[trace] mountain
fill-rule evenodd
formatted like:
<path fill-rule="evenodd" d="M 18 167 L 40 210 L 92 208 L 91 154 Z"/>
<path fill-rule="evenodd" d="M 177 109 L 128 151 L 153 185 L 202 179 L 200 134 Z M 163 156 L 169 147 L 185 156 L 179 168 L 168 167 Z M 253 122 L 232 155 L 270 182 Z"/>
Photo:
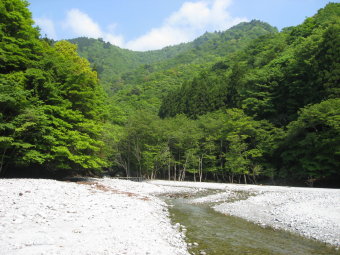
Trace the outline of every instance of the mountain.
<path fill-rule="evenodd" d="M 98 73 L 101 81 L 104 87 L 108 92 L 115 91 L 121 87 L 121 83 L 127 84 L 131 83 L 131 76 L 140 76 L 141 70 L 136 69 L 143 68 L 153 72 L 158 71 L 163 71 L 179 65 L 196 64 L 200 64 L 214 61 L 220 57 L 225 56 L 242 48 L 252 40 L 261 36 L 268 34 L 276 33 L 277 29 L 264 22 L 253 20 L 254 21 L 241 23 L 223 32 L 206 33 L 192 42 L 179 44 L 180 45 L 166 47 L 160 50 L 149 51 L 145 52 L 137 52 L 120 48 L 100 39 L 92 39 L 83 37 L 70 40 L 69 41 L 78 45 L 78 52 L 80 56 L 87 58 Z M 133 70 L 137 70 L 134 74 Z"/>
<path fill-rule="evenodd" d="M 167 47 L 161 50 L 142 52 L 138 52 L 120 48 L 102 40 L 103 39 L 95 39 L 83 37 L 71 39 L 70 42 L 78 45 L 78 51 L 79 55 L 88 59 L 103 81 L 108 81 L 117 79 L 121 74 L 136 68 L 144 64 L 150 64 L 164 60 L 172 57 L 188 48 L 189 45 L 183 44 L 172 47 Z"/>
<path fill-rule="evenodd" d="M 243 22 L 223 32 L 206 33 L 196 39 L 192 42 L 187 44 L 190 46 L 185 52 L 180 53 L 164 63 L 162 67 L 165 68 L 169 68 L 179 64 L 191 64 L 193 63 L 198 64 L 212 62 L 221 57 L 225 57 L 232 53 L 242 49 L 253 40 L 262 36 L 270 34 L 274 34 L 278 32 L 276 28 L 271 26 L 267 23 L 256 20 L 252 20 L 251 22 Z"/>
<path fill-rule="evenodd" d="M 223 108 L 231 108 L 236 107 L 244 109 L 250 115 L 262 119 L 268 119 L 278 125 L 285 125 L 289 122 L 296 119 L 298 110 L 309 104 L 319 103 L 323 100 L 339 96 L 339 64 L 336 59 L 339 59 L 339 17 L 340 9 L 339 4 L 329 4 L 314 16 L 306 19 L 304 23 L 298 26 L 284 29 L 282 32 L 261 37 L 255 40 L 242 50 L 235 54 L 232 59 L 227 57 L 213 65 L 209 70 L 205 70 L 196 77 L 165 97 L 160 108 L 160 117 L 170 117 L 182 113 L 194 118 L 200 115 Z"/>
<path fill-rule="evenodd" d="M 277 180 L 294 184 L 309 185 L 334 182 L 338 187 L 340 182 L 340 62 L 340 3 L 331 3 L 298 26 L 286 28 L 280 32 L 266 23 L 255 21 L 240 24 L 224 32 L 206 33 L 192 42 L 148 52 L 135 52 L 118 48 L 101 40 L 79 38 L 71 41 L 78 44 L 78 52 L 89 60 L 79 57 L 76 46 L 68 41 L 53 42 L 40 37 L 38 29 L 33 27 L 32 17 L 25 0 L 1 0 L 0 49 L 0 175 L 11 176 L 21 175 L 42 177 L 98 173 L 105 170 L 112 174 L 181 180 L 207 180 L 254 183 L 258 180 Z"/>

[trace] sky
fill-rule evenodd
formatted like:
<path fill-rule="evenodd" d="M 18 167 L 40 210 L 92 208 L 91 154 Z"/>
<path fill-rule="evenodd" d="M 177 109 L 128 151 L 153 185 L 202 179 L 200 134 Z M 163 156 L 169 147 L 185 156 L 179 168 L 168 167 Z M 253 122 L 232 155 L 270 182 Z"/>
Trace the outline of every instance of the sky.
<path fill-rule="evenodd" d="M 193 40 L 206 32 L 223 31 L 241 22 L 255 19 L 267 22 L 280 30 L 285 27 L 298 25 L 307 17 L 313 16 L 318 10 L 327 4 L 330 0 L 89 0 L 27 0 L 30 4 L 29 8 L 33 14 L 34 21 L 41 29 L 41 34 L 56 40 L 69 39 L 84 36 L 91 38 L 100 38 L 122 48 L 140 51 L 153 50 Z"/>

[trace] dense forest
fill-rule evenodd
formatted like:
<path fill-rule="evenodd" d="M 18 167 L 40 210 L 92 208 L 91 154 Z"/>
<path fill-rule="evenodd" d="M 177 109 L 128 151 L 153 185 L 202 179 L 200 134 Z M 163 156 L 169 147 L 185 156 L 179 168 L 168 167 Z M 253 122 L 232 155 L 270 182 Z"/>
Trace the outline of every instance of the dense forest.
<path fill-rule="evenodd" d="M 300 25 L 286 28 L 280 31 L 266 23 L 256 20 L 239 24 L 226 31 L 206 33 L 192 42 L 164 48 L 156 51 L 138 52 L 122 49 L 100 39 L 80 38 L 58 42 L 42 37 L 34 23 L 26 1 L 20 0 L 3 0 L 0 4 L 1 23 L 0 36 L 0 176 L 50 176 L 58 178 L 65 176 L 106 174 L 113 175 L 200 181 L 207 180 L 249 183 L 265 182 L 316 185 L 336 183 L 340 178 L 340 3 L 330 3 Z"/>

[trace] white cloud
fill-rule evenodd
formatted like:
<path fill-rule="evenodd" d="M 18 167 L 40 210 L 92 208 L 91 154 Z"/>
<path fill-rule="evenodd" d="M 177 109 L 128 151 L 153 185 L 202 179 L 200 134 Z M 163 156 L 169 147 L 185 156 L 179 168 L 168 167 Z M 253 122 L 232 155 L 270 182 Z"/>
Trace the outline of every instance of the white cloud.
<path fill-rule="evenodd" d="M 57 39 L 57 37 L 54 22 L 51 20 L 47 18 L 35 18 L 34 20 L 37 26 L 39 26 L 41 30 L 41 35 L 43 36 L 47 35 L 46 36 L 53 39 Z"/>
<path fill-rule="evenodd" d="M 94 21 L 86 14 L 77 9 L 72 9 L 67 12 L 66 20 L 63 23 L 64 29 L 70 30 L 77 36 L 84 36 L 92 38 L 102 38 L 106 41 L 110 42 L 112 44 L 119 46 L 124 46 L 124 40 L 123 36 L 119 35 L 115 35 L 113 32 L 115 28 L 116 24 L 109 25 L 109 32 L 103 31 L 98 24 Z"/>
<path fill-rule="evenodd" d="M 231 0 L 211 0 L 209 1 L 185 2 L 180 9 L 171 15 L 166 19 L 161 27 L 153 29 L 144 35 L 127 43 L 126 47 L 135 50 L 146 50 L 159 49 L 167 46 L 190 41 L 201 35 L 206 31 L 223 30 L 227 29 L 234 25 L 247 20 L 244 18 L 233 17 L 228 13 L 227 8 L 231 5 Z"/>
<path fill-rule="evenodd" d="M 108 33 L 104 33 L 102 37 L 104 41 L 110 42 L 112 44 L 120 47 L 124 47 L 124 37 L 120 35 L 116 35 Z"/>
<path fill-rule="evenodd" d="M 67 16 L 65 21 L 63 25 L 64 28 L 72 30 L 73 33 L 78 36 L 84 36 L 96 38 L 103 36 L 99 25 L 92 20 L 86 13 L 84 13 L 77 9 L 72 9 L 67 12 Z"/>
<path fill-rule="evenodd" d="M 127 42 L 125 46 L 130 49 L 135 50 L 143 51 L 148 50 L 160 49 L 166 46 L 178 44 L 178 43 L 190 41 L 190 36 L 183 30 L 179 29 L 169 26 L 164 26 L 162 27 L 153 29 L 146 34 L 134 40 Z"/>
<path fill-rule="evenodd" d="M 188 1 L 183 4 L 178 11 L 172 13 L 169 17 L 165 19 L 162 25 L 152 29 L 145 34 L 137 38 L 127 42 L 124 41 L 124 36 L 115 34 L 116 24 L 112 24 L 107 27 L 105 31 L 94 21 L 86 14 L 77 9 L 73 9 L 67 12 L 66 20 L 64 22 L 64 28 L 70 30 L 77 36 L 85 36 L 95 38 L 101 38 L 115 45 L 125 48 L 142 51 L 149 50 L 160 49 L 164 47 L 190 41 L 207 31 L 224 30 L 248 19 L 236 17 L 232 17 L 227 10 L 233 0 L 200 0 L 192 2 Z"/>

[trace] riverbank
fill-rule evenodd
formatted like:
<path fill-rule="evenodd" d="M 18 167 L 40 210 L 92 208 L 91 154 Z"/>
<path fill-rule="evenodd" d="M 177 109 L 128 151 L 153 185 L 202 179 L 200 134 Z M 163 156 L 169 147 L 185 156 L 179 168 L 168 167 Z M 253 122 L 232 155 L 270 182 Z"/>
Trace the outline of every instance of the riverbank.
<path fill-rule="evenodd" d="M 248 185 L 231 184 L 182 182 L 152 181 L 151 183 L 159 185 L 165 185 L 177 187 L 200 188 L 220 190 L 215 194 L 191 200 L 192 203 L 208 204 L 215 210 L 224 214 L 235 216 L 242 218 L 255 223 L 263 227 L 271 227 L 275 229 L 281 229 L 296 233 L 305 237 L 327 243 L 340 248 L 340 189 L 307 188 L 272 186 Z"/>
<path fill-rule="evenodd" d="M 163 201 L 149 194 L 154 193 L 182 191 L 187 189 L 175 189 L 143 183 L 135 183 L 127 181 L 111 180 L 99 180 L 95 183 L 71 183 L 48 180 L 18 179 L 1 179 L 0 184 L 0 254 L 92 254 L 128 254 L 171 255 L 175 254 L 182 255 L 188 254 L 187 247 L 182 234 L 170 223 L 167 206 Z"/>
<path fill-rule="evenodd" d="M 0 179 L 0 249 L 3 254 L 127 254 L 149 254 L 180 255 L 189 254 L 184 233 L 180 232 L 178 225 L 170 222 L 168 205 L 157 196 L 177 197 L 188 193 L 187 199 L 193 204 L 205 204 L 224 214 L 240 217 L 264 227 L 283 229 L 336 246 L 340 248 L 340 190 L 330 189 L 297 188 L 283 187 L 228 184 L 161 181 L 135 182 L 104 178 L 85 182 L 73 183 L 50 180 L 16 179 Z M 190 198 L 195 193 L 209 195 Z M 206 190 L 216 190 L 210 193 Z"/>

